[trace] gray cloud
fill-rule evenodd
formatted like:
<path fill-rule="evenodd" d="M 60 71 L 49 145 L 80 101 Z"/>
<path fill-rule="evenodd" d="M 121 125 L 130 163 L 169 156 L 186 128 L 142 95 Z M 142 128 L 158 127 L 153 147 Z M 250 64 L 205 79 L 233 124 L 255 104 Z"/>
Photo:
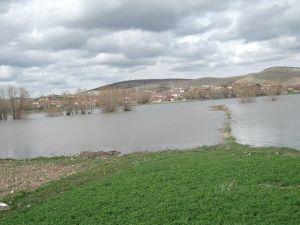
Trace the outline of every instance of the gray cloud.
<path fill-rule="evenodd" d="M 24 1 L 14 0 L 0 1 L 0 85 L 16 84 L 26 86 L 35 95 L 45 93 L 60 92 L 66 89 L 74 91 L 77 87 L 92 88 L 111 82 L 128 79 L 181 77 L 186 78 L 194 78 L 210 75 L 236 75 L 256 71 L 271 66 L 282 65 L 299 66 L 300 54 L 300 3 L 296 0 L 253 1 L 239 0 L 222 1 L 198 0 L 168 0 L 164 1 L 124 0 L 104 0 L 100 3 L 96 0 L 78 0 L 44 1 L 28 0 Z"/>
<path fill-rule="evenodd" d="M 167 0 L 163 1 L 157 0 L 148 1 L 132 0 L 102 0 L 100 5 L 97 0 L 86 0 L 82 5 L 82 13 L 76 18 L 68 22 L 67 25 L 79 27 L 87 29 L 103 27 L 109 29 L 138 29 L 156 31 L 161 31 L 170 29 L 176 26 L 180 20 L 191 14 L 204 13 L 207 11 L 218 11 L 226 7 L 232 1 L 227 1 L 217 0 L 213 1 L 199 0 L 188 0 L 184 2 L 180 0 Z"/>
<path fill-rule="evenodd" d="M 2 47 L 4 48 L 0 48 L 0 65 L 7 65 L 15 67 L 39 67 L 46 66 L 54 62 L 55 61 L 53 57 L 49 54 L 40 50 L 26 50 L 28 51 L 17 50 L 12 47 Z"/>

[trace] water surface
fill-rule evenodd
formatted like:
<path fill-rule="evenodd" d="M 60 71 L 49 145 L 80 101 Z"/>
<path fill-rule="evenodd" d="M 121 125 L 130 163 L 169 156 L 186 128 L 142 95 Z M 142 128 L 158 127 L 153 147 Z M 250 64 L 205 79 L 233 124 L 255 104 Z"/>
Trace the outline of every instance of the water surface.
<path fill-rule="evenodd" d="M 0 122 L 0 158 L 31 158 L 41 156 L 55 156 L 76 154 L 86 150 L 91 151 L 101 151 L 115 150 L 127 153 L 138 151 L 155 151 L 167 149 L 175 149 L 190 148 L 198 146 L 218 144 L 222 140 L 220 131 L 224 122 L 224 116 L 222 112 L 210 111 L 209 102 L 187 103 L 148 105 L 135 107 L 132 112 L 125 112 L 106 114 L 100 112 L 92 115 L 48 118 L 43 114 L 36 114 L 30 115 L 27 119 L 16 121 L 8 121 Z"/>
<path fill-rule="evenodd" d="M 242 104 L 238 103 L 238 101 L 228 101 L 227 104 L 232 111 L 233 115 L 232 128 L 234 137 L 237 139 L 237 142 L 254 146 L 269 146 L 288 147 L 295 148 L 300 150 L 300 95 L 290 95 L 288 96 L 279 96 L 277 101 L 270 101 L 269 97 L 256 98 L 256 101 L 252 103 Z"/>
<path fill-rule="evenodd" d="M 256 102 L 244 104 L 239 103 L 238 99 L 219 100 L 183 103 L 148 105 L 135 107 L 132 112 L 126 112 L 107 114 L 99 112 L 92 115 L 48 118 L 43 114 L 32 114 L 27 119 L 16 121 L 0 121 L 0 158 L 30 158 L 42 156 L 54 156 L 78 154 L 82 151 L 104 151 L 115 150 L 125 153 L 140 151 L 155 151 L 167 149 L 183 149 L 206 145 L 214 145 L 222 142 L 222 135 L 220 131 L 224 123 L 224 113 L 210 110 L 210 105 L 226 104 L 232 110 L 232 132 L 238 143 L 256 146 L 281 146 L 295 148 L 300 150 L 300 94 L 291 96 L 280 96 L 277 101 L 269 101 L 269 97 L 256 98 Z"/>

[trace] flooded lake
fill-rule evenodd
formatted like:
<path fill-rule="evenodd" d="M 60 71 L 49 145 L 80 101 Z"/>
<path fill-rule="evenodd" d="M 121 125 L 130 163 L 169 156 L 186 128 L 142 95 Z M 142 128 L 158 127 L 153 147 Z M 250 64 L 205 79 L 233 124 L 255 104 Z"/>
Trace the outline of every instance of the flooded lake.
<path fill-rule="evenodd" d="M 239 104 L 236 102 L 228 102 L 228 107 L 232 110 L 233 116 L 232 127 L 233 135 L 237 140 L 237 142 L 254 146 L 278 146 L 295 148 L 300 150 L 300 95 L 291 95 L 289 96 L 279 96 L 277 101 L 270 101 L 268 97 L 256 98 L 256 102 L 245 104 Z"/>
<path fill-rule="evenodd" d="M 218 144 L 222 142 L 222 135 L 220 130 L 223 126 L 225 120 L 223 112 L 211 111 L 209 105 L 226 104 L 232 111 L 233 115 L 232 124 L 233 134 L 239 143 L 257 146 L 284 146 L 300 149 L 300 95 L 280 96 L 277 101 L 269 101 L 267 97 L 257 98 L 255 103 L 242 104 L 236 99 L 169 104 L 149 105 L 135 107 L 132 112 L 124 112 L 108 114 L 99 112 L 92 115 L 48 118 L 43 114 L 31 114 L 27 119 L 16 121 L 0 121 L 0 158 L 30 158 L 42 156 L 54 156 L 78 154 L 82 151 L 104 151 L 115 150 L 125 153 L 140 151 L 155 151 L 167 149 L 177 149 L 192 148 L 198 146 Z"/>
<path fill-rule="evenodd" d="M 197 102 L 193 103 L 164 104 L 154 105 L 148 105 L 135 107 L 132 112 L 124 112 L 107 114 L 99 112 L 92 115 L 48 118 L 43 114 L 33 114 L 27 119 L 16 121 L 5 121 L 0 122 L 0 158 L 29 158 L 41 156 L 49 156 L 70 155 L 79 153 L 83 151 L 117 150 L 123 153 L 127 153 L 137 151 L 155 151 L 167 149 L 184 148 L 190 148 L 198 146 L 218 144 L 222 141 L 220 130 L 223 126 L 224 120 L 224 116 L 222 112 L 210 111 L 209 102 Z"/>

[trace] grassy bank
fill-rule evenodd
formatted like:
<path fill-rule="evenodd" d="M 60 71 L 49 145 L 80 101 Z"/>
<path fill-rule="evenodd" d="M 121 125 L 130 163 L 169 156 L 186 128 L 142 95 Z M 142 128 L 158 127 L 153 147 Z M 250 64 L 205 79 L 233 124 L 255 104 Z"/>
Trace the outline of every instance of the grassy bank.
<path fill-rule="evenodd" d="M 11 205 L 11 210 L 0 212 L 0 225 L 8 224 L 15 225 L 21 224 L 28 225 L 58 224 L 66 225 L 83 224 L 81 225 L 96 224 L 210 224 L 275 224 L 286 225 L 300 224 L 300 152 L 279 148 L 256 148 L 230 143 L 227 149 L 222 145 L 201 148 L 185 151 L 167 151 L 156 153 L 146 153 L 132 154 L 120 157 L 116 156 L 106 159 L 98 159 L 90 158 L 94 165 L 92 169 L 86 170 L 47 184 L 33 191 L 16 193 L 1 199 Z"/>

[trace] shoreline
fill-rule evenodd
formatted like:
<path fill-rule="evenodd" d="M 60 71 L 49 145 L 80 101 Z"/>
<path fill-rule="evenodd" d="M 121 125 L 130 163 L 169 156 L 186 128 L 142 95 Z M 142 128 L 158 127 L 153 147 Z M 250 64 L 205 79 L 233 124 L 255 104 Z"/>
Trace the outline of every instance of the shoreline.
<path fill-rule="evenodd" d="M 234 97 L 230 98 L 222 98 L 210 99 L 192 100 L 183 100 L 171 101 L 153 102 L 148 103 L 144 104 L 132 104 L 132 107 L 152 105 L 169 104 L 181 103 L 198 102 L 212 101 L 223 100 L 227 100 L 234 99 L 238 100 L 241 98 L 237 97 Z M 47 113 L 47 111 L 43 110 L 32 110 L 27 112 L 29 113 L 27 114 L 33 114 L 38 113 L 36 114 L 43 113 Z M 299 95 L 300 97 L 300 92 L 298 93 L 290 93 L 286 94 L 276 95 L 277 97 L 284 96 L 288 96 Z M 266 95 L 262 95 L 260 96 L 255 96 L 255 98 L 256 98 L 271 97 Z M 101 111 L 101 109 L 100 107 L 96 107 L 92 109 Z M 96 113 L 91 113 L 94 114 Z M 89 114 L 84 114 L 87 115 Z M 116 113 L 115 111 L 114 113 Z M 64 114 L 63 116 L 65 116 Z M 79 114 L 78 116 L 80 116 Z"/>

